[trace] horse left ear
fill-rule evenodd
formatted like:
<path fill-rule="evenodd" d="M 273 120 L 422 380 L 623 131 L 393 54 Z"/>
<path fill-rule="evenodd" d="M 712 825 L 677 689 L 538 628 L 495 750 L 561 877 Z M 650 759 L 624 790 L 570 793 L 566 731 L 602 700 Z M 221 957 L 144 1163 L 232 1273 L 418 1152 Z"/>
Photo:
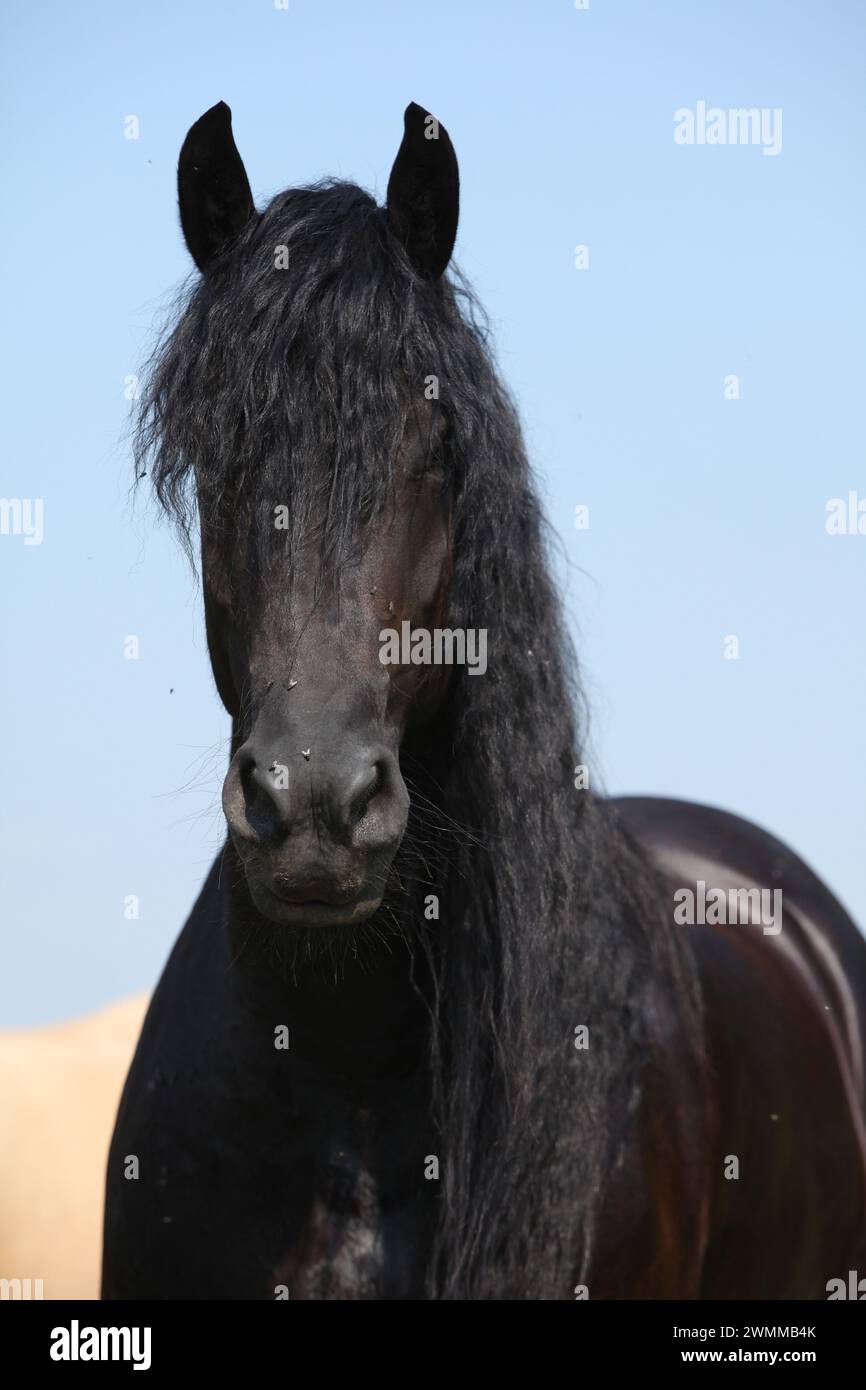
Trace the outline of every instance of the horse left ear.
<path fill-rule="evenodd" d="M 459 202 L 459 176 L 456 156 L 447 131 L 436 119 L 415 103 L 411 103 L 404 113 L 404 135 L 390 175 L 387 192 L 388 219 L 392 229 L 403 243 L 416 267 L 422 274 L 437 278 L 442 275 L 451 257 L 457 230 Z"/>
<path fill-rule="evenodd" d="M 183 143 L 178 163 L 178 192 L 181 223 L 186 244 L 199 269 L 204 271 L 215 256 L 235 238 L 255 212 L 251 190 L 244 166 L 233 139 L 230 108 L 222 101 L 205 113 L 190 129 Z"/>

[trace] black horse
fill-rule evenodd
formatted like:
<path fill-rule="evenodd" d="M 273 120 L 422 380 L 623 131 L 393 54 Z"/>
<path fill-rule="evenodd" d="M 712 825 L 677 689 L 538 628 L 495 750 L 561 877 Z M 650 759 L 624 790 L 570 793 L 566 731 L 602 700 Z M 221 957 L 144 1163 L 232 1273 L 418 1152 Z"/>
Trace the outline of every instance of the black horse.
<path fill-rule="evenodd" d="M 108 1166 L 103 1295 L 109 1298 L 322 1298 L 827 1297 L 827 1285 L 866 1258 L 865 1085 L 866 944 L 842 908 L 800 860 L 753 825 L 705 807 L 655 799 L 609 802 L 582 785 L 578 687 L 546 559 L 546 540 L 515 411 L 493 368 L 484 322 L 469 289 L 449 265 L 458 217 L 458 165 L 445 128 L 411 104 L 383 208 L 354 184 L 332 181 L 284 192 L 258 213 L 221 103 L 189 131 L 178 165 L 181 225 L 201 276 L 154 363 L 139 422 L 138 457 L 191 552 L 199 531 L 207 634 L 216 686 L 234 725 L 223 803 L 230 833 L 157 987 L 123 1094 Z M 485 635 L 486 669 L 467 657 Z"/>

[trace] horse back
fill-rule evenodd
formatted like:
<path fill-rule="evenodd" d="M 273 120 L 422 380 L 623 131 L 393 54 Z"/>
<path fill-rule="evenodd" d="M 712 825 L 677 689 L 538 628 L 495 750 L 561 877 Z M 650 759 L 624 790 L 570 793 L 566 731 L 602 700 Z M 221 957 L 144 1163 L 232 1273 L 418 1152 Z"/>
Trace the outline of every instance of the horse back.
<path fill-rule="evenodd" d="M 670 928 L 683 933 L 693 951 L 701 985 L 713 1107 L 708 1181 L 710 1213 L 701 1297 L 826 1297 L 826 1284 L 866 1255 L 866 1105 L 863 1044 L 866 1037 L 866 941 L 844 909 L 814 873 L 790 849 L 758 827 L 723 811 L 680 801 L 651 798 L 621 798 L 614 803 L 622 820 L 655 862 L 671 899 Z M 706 895 L 763 889 L 780 908 L 777 919 L 677 923 L 674 912 L 686 889 L 699 896 L 701 882 Z"/>

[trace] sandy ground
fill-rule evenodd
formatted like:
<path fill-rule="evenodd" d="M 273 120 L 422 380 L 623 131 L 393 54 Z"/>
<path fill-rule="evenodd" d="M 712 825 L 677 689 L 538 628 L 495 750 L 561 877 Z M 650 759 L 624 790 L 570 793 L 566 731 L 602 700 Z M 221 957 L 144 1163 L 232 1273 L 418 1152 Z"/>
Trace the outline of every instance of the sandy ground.
<path fill-rule="evenodd" d="M 43 1298 L 97 1299 L 99 1294 L 105 1167 L 118 1102 L 149 999 L 144 993 L 72 1022 L 23 1030 L 0 1030 L 0 1279 L 42 1280 Z"/>

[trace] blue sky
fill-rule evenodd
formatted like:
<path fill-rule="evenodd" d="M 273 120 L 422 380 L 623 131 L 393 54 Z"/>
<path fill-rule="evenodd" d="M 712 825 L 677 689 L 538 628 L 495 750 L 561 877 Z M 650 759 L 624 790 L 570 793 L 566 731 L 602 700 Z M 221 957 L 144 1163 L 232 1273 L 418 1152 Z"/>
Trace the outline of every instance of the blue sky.
<path fill-rule="evenodd" d="M 490 312 L 503 372 L 518 399 L 549 516 L 564 544 L 563 583 L 592 708 L 591 772 L 613 791 L 657 792 L 722 805 L 761 823 L 803 854 L 864 924 L 866 536 L 826 534 L 827 500 L 866 490 L 863 417 L 866 9 L 858 1 L 743 0 L 642 3 L 439 0 L 438 4 L 293 0 L 281 11 L 268 0 L 175 0 L 136 6 L 94 1 L 77 6 L 6 6 L 2 32 L 4 380 L 0 497 L 44 499 L 43 543 L 0 535 L 3 618 L 3 903 L 0 1025 L 67 1017 L 154 982 L 223 835 L 219 796 L 229 724 L 212 688 L 196 590 L 172 538 L 145 504 L 130 505 L 125 378 L 138 371 L 190 265 L 178 231 L 173 180 L 186 128 L 219 98 L 228 101 L 256 200 L 327 173 L 352 178 L 383 196 L 410 99 L 446 123 L 460 157 L 463 208 L 456 255 Z M 698 105 L 782 109 L 782 151 L 770 157 L 755 145 L 676 145 L 673 112 Z M 123 659 L 128 634 L 141 641 L 140 660 Z M 739 660 L 723 659 L 728 634 L 740 638 Z M 576 505 L 589 506 L 589 530 L 573 526 Z M 124 139 L 126 116 L 138 116 L 140 139 Z M 575 270 L 575 246 L 589 247 L 589 269 Z M 725 400 L 725 377 L 739 378 L 739 400 Z M 138 921 L 123 915 L 129 894 L 141 900 Z"/>

